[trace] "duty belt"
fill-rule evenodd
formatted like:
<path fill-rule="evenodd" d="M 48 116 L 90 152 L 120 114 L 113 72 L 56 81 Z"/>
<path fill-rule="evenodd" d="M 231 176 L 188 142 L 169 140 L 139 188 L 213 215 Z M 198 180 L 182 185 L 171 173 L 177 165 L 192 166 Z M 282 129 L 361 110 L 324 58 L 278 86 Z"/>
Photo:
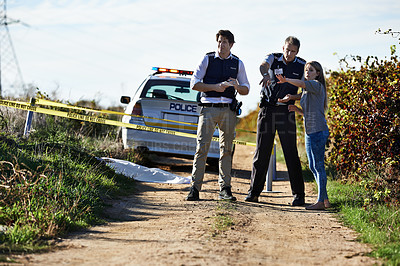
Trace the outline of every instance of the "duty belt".
<path fill-rule="evenodd" d="M 224 107 L 228 107 L 231 105 L 228 103 L 200 103 L 199 106 L 210 107 L 216 107 L 220 108 Z"/>

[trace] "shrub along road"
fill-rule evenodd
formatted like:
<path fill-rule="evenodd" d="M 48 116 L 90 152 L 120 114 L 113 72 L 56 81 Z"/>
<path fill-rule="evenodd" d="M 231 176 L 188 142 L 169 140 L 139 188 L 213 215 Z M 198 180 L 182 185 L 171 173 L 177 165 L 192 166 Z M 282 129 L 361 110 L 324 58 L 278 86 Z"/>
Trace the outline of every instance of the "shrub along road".
<path fill-rule="evenodd" d="M 137 192 L 131 196 L 111 203 L 107 211 L 111 223 L 75 233 L 60 241 L 54 251 L 41 254 L 21 255 L 15 259 L 20 262 L 31 265 L 57 265 L 61 264 L 86 265 L 100 264 L 105 265 L 215 265 L 219 264 L 234 265 L 372 265 L 379 262 L 365 255 L 371 250 L 367 245 L 355 241 L 357 236 L 353 231 L 340 224 L 330 212 L 307 211 L 302 207 L 290 207 L 291 199 L 288 180 L 274 181 L 273 190 L 280 193 L 263 193 L 259 203 L 248 203 L 243 201 L 248 189 L 254 147 L 237 146 L 233 162 L 234 174 L 232 191 L 239 200 L 234 204 L 217 201 L 217 173 L 207 171 L 203 188 L 200 194 L 202 200 L 197 202 L 188 202 L 183 200 L 188 192 L 189 185 L 177 185 L 142 183 L 137 183 Z M 177 166 L 159 166 L 184 177 L 189 175 L 192 166 L 188 163 Z M 313 203 L 316 199 L 312 184 L 307 183 L 307 203 Z M 284 166 L 278 165 L 278 177 L 287 178 Z"/>

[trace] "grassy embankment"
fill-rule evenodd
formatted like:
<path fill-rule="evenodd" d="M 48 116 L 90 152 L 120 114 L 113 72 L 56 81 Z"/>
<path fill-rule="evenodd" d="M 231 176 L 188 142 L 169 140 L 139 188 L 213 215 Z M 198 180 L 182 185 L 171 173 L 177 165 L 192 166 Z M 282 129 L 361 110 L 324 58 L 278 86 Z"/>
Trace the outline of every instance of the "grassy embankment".
<path fill-rule="evenodd" d="M 6 260 L 6 254 L 12 252 L 24 252 L 50 248 L 52 240 L 74 230 L 105 222 L 107 218 L 103 212 L 107 200 L 113 198 L 130 193 L 135 189 L 133 180 L 117 174 L 96 157 L 109 156 L 113 152 L 121 152 L 121 143 L 116 140 L 117 129 L 101 126 L 96 128 L 92 125 L 73 120 L 35 114 L 35 121 L 34 130 L 28 138 L 21 136 L 26 112 L 8 108 L 0 108 L 0 115 L 0 261 Z M 125 153 L 123 157 L 133 159 L 134 153 Z"/>

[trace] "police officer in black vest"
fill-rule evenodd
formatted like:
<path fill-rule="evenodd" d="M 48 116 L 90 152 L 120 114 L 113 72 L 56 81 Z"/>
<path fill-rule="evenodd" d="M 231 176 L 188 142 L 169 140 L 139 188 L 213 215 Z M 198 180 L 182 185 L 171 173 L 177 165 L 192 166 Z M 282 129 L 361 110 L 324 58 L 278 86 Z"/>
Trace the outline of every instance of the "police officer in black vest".
<path fill-rule="evenodd" d="M 219 175 L 218 181 L 220 188 L 219 198 L 226 200 L 236 200 L 231 191 L 232 146 L 234 138 L 234 134 L 236 123 L 236 116 L 237 102 L 235 97 L 236 93 L 243 95 L 247 95 L 250 87 L 247 77 L 243 62 L 237 57 L 231 53 L 231 49 L 234 43 L 234 36 L 229 30 L 220 30 L 216 35 L 218 47 L 217 51 L 206 54 L 193 75 L 191 81 L 191 88 L 201 92 L 200 114 L 197 133 L 197 146 L 193 164 L 192 177 L 192 185 L 186 200 L 192 201 L 199 200 L 199 192 L 201 189 L 204 175 L 207 156 L 211 141 L 216 126 L 218 124 L 220 144 Z"/>
<path fill-rule="evenodd" d="M 267 56 L 259 68 L 263 78 L 260 83 L 263 87 L 257 124 L 257 145 L 255 154 L 253 160 L 253 165 L 249 193 L 245 200 L 251 202 L 258 202 L 258 198 L 264 187 L 271 154 L 274 144 L 275 132 L 278 131 L 279 136 L 287 166 L 292 192 L 294 196 L 292 206 L 299 206 L 304 205 L 304 184 L 300 162 L 297 149 L 295 112 L 289 112 L 288 105 L 294 104 L 294 100 L 284 103 L 279 102 L 278 99 L 282 99 L 288 94 L 296 95 L 298 90 L 296 86 L 286 83 L 278 83 L 277 75 L 279 74 L 288 78 L 297 79 L 302 79 L 304 71 L 305 61 L 297 56 L 300 46 L 300 42 L 297 38 L 290 36 L 285 41 L 283 48 L 283 53 L 274 53 Z"/>

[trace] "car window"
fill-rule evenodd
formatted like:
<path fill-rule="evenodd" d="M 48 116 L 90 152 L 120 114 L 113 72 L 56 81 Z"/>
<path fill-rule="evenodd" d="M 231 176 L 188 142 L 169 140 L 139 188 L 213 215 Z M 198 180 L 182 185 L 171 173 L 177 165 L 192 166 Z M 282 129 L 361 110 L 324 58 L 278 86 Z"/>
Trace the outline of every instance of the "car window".
<path fill-rule="evenodd" d="M 158 84 L 154 82 L 151 82 L 146 85 L 145 90 L 142 94 L 142 97 L 149 98 L 167 99 L 176 100 L 193 101 L 197 101 L 198 91 L 193 90 L 189 88 L 189 83 L 171 84 Z"/>

